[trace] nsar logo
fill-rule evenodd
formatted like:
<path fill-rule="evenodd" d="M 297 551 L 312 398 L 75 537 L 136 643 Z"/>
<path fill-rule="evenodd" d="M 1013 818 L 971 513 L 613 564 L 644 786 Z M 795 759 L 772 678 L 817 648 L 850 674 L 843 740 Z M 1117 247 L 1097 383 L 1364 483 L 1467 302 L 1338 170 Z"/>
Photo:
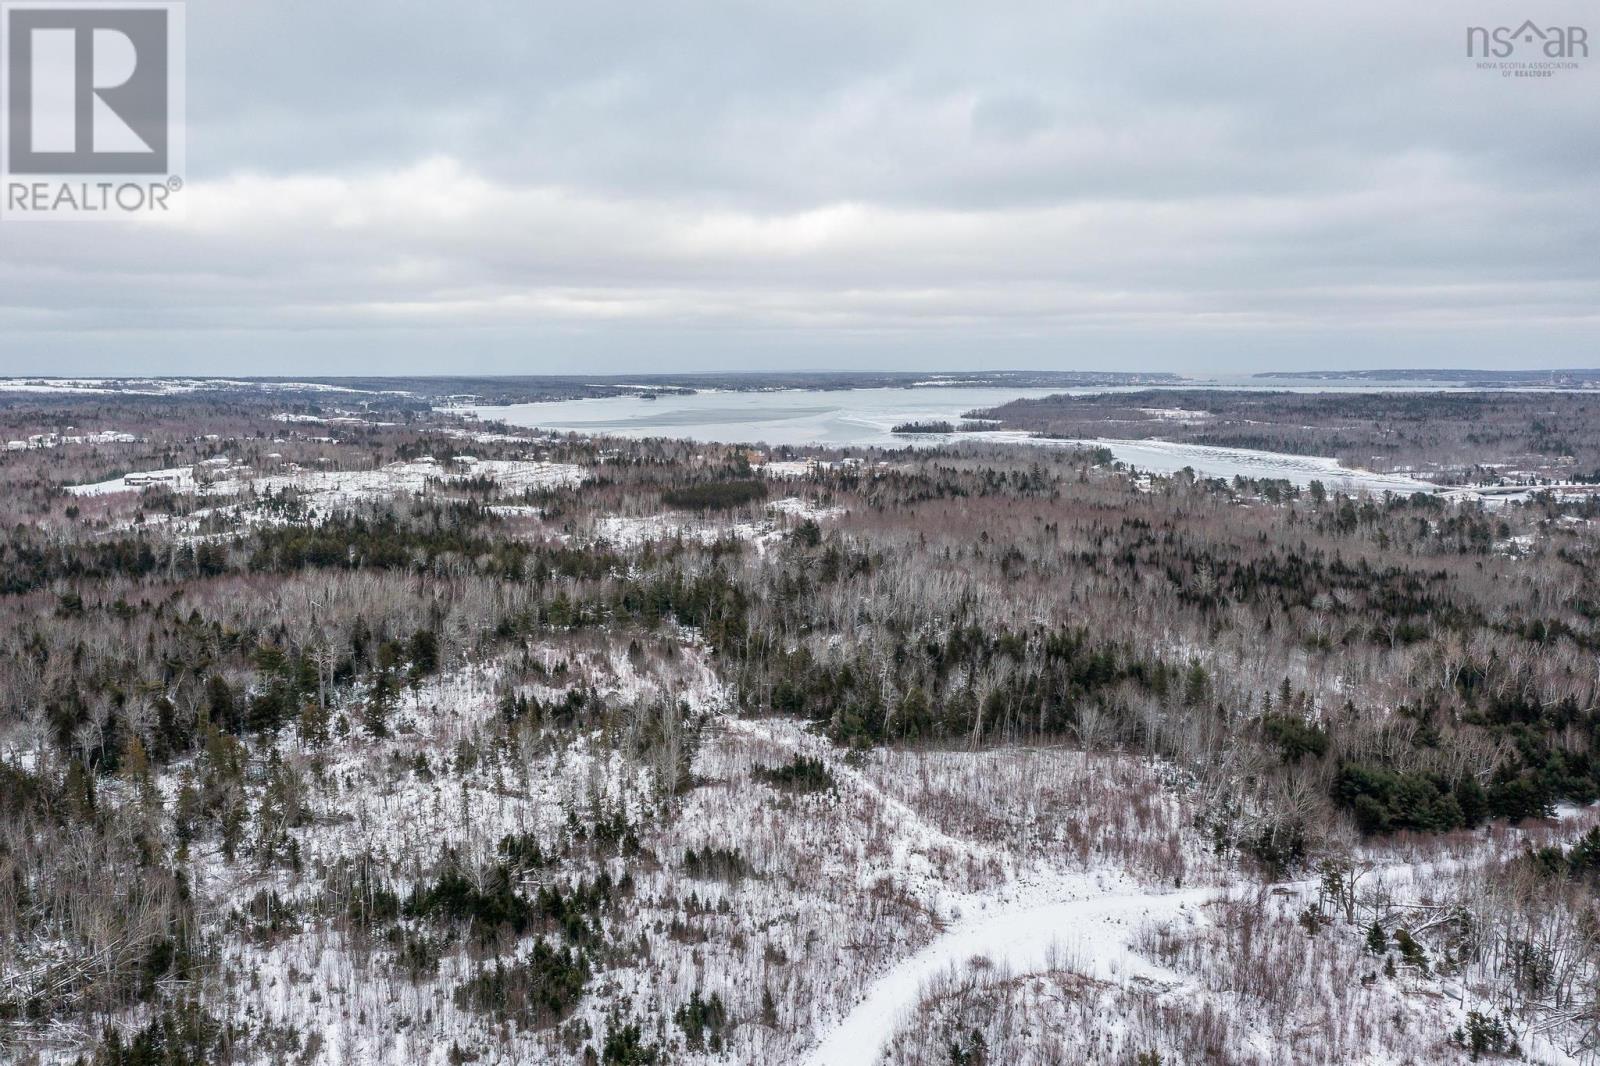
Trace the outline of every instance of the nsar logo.
<path fill-rule="evenodd" d="M 1516 52 L 1518 44 L 1534 46 L 1538 53 L 1549 59 L 1571 59 L 1588 58 L 1589 53 L 1587 28 L 1579 26 L 1553 26 L 1540 28 L 1530 19 L 1517 27 L 1469 27 L 1467 31 L 1467 54 L 1469 58 L 1511 58 Z"/>

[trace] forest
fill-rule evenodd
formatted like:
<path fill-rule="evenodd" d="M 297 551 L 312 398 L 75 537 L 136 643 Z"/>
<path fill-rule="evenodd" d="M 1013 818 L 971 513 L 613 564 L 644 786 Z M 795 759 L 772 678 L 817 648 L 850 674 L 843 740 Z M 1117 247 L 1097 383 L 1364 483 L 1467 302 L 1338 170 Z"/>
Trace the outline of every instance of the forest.
<path fill-rule="evenodd" d="M 876 452 L 781 449 L 549 436 L 420 410 L 393 420 L 350 409 L 335 426 L 283 420 L 275 408 L 200 396 L 7 403 L 0 438 L 65 426 L 128 429 L 134 439 L 0 451 L 0 1046 L 10 1061 L 133 1064 L 380 1061 L 799 1062 L 896 966 L 960 925 L 972 900 L 1016 900 L 1038 882 L 1079 893 L 1093 876 L 1190 900 L 1206 920 L 1145 928 L 1125 950 L 1200 990 L 1180 1012 L 1054 959 L 1033 982 L 1000 969 L 943 974 L 893 1044 L 901 1062 L 1381 1061 L 1402 1040 L 1428 1062 L 1530 1050 L 1585 1061 L 1600 1051 L 1599 831 L 1588 807 L 1600 798 L 1600 500 L 1542 493 L 1496 506 L 1426 494 L 1352 497 L 1317 484 L 1134 474 L 1105 452 L 962 442 Z M 1056 436 L 1140 405 L 1207 413 L 1158 425 L 1208 443 L 1380 454 L 1392 469 L 1445 461 L 1486 470 L 1484 440 L 1600 470 L 1590 399 L 1512 394 L 1422 402 L 1404 393 L 1340 398 L 1274 397 L 1274 425 L 1244 431 L 1239 399 L 1166 392 L 1019 403 L 984 416 Z M 1339 989 L 1333 1008 L 1259 975 L 1313 942 L 1301 981 Z M 1074 1058 L 1037 1058 L 1018 1011 L 1048 1020 Z M 1239 988 L 1225 1024 L 1192 1013 Z M 1286 1045 L 1288 1028 L 1322 1025 L 1326 1042 Z M 172 482 L 117 484 L 128 473 L 182 470 Z M 1106 1013 L 1133 1020 L 1113 1034 L 1095 1028 Z"/>
<path fill-rule="evenodd" d="M 1046 436 L 1077 438 L 1157 439 L 1332 457 L 1355 469 L 1417 473 L 1438 484 L 1529 485 L 1556 483 L 1600 484 L 1600 399 L 1593 391 L 1303 392 L 1165 389 L 1091 395 L 1061 395 L 1021 400 L 970 415 Z"/>

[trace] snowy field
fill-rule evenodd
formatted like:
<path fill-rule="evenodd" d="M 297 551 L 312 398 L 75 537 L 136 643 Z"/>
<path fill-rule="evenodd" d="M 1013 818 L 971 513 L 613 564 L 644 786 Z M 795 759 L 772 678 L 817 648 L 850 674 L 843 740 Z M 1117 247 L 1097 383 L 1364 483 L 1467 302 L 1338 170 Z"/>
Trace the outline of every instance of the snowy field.
<path fill-rule="evenodd" d="M 203 467 L 184 467 L 136 472 L 97 483 L 68 487 L 72 495 L 99 495 L 137 491 L 154 484 L 209 497 L 237 496 L 251 491 L 260 496 L 289 490 L 309 497 L 308 502 L 321 506 L 336 506 L 343 502 L 423 493 L 434 482 L 457 483 L 476 478 L 490 478 L 505 492 L 567 487 L 581 483 L 588 475 L 584 469 L 574 465 L 535 461 L 487 460 L 445 465 L 426 457 L 415 461 L 392 464 L 372 470 L 325 471 L 299 470 L 278 474 L 259 474 L 232 464 L 215 468 L 215 477 L 201 481 L 195 473 Z"/>
<path fill-rule="evenodd" d="M 787 528 L 777 520 L 781 517 L 796 522 L 808 520 L 825 521 L 836 519 L 846 514 L 844 508 L 819 506 L 799 497 L 786 497 L 767 503 L 765 509 L 772 516 L 761 521 L 730 522 L 673 512 L 635 517 L 615 515 L 602 516 L 591 525 L 591 537 L 620 549 L 633 549 L 649 543 L 673 540 L 710 544 L 729 538 L 752 543 L 762 552 L 782 540 Z"/>

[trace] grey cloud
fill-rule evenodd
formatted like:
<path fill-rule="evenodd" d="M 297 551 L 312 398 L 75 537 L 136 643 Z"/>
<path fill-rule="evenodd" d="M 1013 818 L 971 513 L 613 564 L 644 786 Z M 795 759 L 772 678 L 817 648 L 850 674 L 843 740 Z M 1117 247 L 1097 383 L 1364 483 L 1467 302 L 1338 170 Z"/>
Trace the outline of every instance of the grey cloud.
<path fill-rule="evenodd" d="M 369 371 L 379 351 L 390 369 L 554 370 L 575 359 L 582 367 L 1128 365 L 1156 368 L 1420 362 L 1593 364 L 1599 302 L 1600 63 L 1541 84 L 1516 84 L 1474 69 L 1461 53 L 1466 24 L 1503 21 L 1504 8 L 1480 0 L 1439 8 L 1380 4 L 1066 5 L 1025 0 L 1001 10 L 949 3 L 763 5 L 716 3 L 480 4 L 189 1 L 191 220 L 179 228 L 5 226 L 0 232 L 0 372 L 256 369 Z M 1584 23 L 1591 9 L 1571 1 L 1545 5 L 1549 21 Z"/>

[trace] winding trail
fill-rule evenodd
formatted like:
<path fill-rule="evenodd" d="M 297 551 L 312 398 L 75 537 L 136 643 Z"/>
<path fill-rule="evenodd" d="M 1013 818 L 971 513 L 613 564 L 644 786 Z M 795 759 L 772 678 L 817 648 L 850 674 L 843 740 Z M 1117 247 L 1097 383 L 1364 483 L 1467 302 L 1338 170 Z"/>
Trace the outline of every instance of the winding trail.
<path fill-rule="evenodd" d="M 1182 985 L 1182 977 L 1135 954 L 1128 945 L 1137 930 L 1149 924 L 1173 920 L 1225 895 L 1226 889 L 1211 886 L 1167 893 L 1157 888 L 1139 889 L 1132 881 L 1109 891 L 1094 875 L 1052 871 L 1020 900 L 1000 894 L 961 897 L 964 916 L 916 954 L 897 962 L 868 985 L 865 996 L 827 1034 L 806 1059 L 807 1066 L 876 1066 L 897 1025 L 919 1004 L 926 983 L 981 955 L 1017 974 L 1036 973 L 1061 963 L 1087 976 L 1118 983 L 1141 979 L 1164 985 Z M 901 846 L 936 847 L 975 856 L 1000 856 L 993 847 L 949 834 L 909 804 L 885 790 L 869 776 L 837 759 L 827 745 L 779 720 L 729 717 L 722 718 L 725 728 L 790 750 L 823 758 L 842 784 L 872 796 L 890 818 Z"/>
<path fill-rule="evenodd" d="M 787 733 L 773 728 L 773 719 L 744 719 L 725 714 L 721 720 L 726 729 L 799 753 L 823 759 L 831 773 L 872 798 L 895 818 L 894 825 L 900 836 L 912 838 L 922 846 L 939 846 L 956 853 L 983 856 L 996 854 L 995 848 L 951 835 L 904 801 L 885 790 L 863 773 L 840 760 L 832 749 L 809 735 L 795 731 Z"/>
<path fill-rule="evenodd" d="M 877 1066 L 887 1041 L 903 1018 L 918 1005 L 925 983 L 976 956 L 985 956 L 1017 973 L 1040 972 L 1058 961 L 1069 963 L 1076 971 L 1099 979 L 1122 982 L 1132 978 L 1176 984 L 1178 976 L 1133 953 L 1127 946 L 1136 929 L 1152 922 L 1172 920 L 1225 894 L 1222 888 L 1203 888 L 1176 892 L 1112 894 L 1028 907 L 1011 907 L 958 924 L 921 951 L 895 965 L 871 984 L 866 995 L 807 1058 L 807 1066 Z"/>
<path fill-rule="evenodd" d="M 1137 954 L 1130 945 L 1141 928 L 1177 920 L 1204 921 L 1201 909 L 1239 890 L 1214 885 L 1172 892 L 1107 871 L 1071 872 L 1037 868 L 1012 870 L 1003 889 L 973 894 L 952 890 L 946 900 L 959 904 L 959 917 L 920 951 L 895 963 L 868 983 L 857 1004 L 820 1033 L 821 1041 L 804 1059 L 805 1066 L 880 1066 L 897 1029 L 913 1016 L 931 982 L 982 957 L 1014 976 L 1042 973 L 1058 967 L 1110 984 L 1140 983 L 1187 997 L 1209 996 L 1192 979 Z M 742 719 L 728 714 L 722 721 L 731 731 L 824 760 L 843 786 L 870 796 L 890 818 L 897 850 L 935 847 L 975 857 L 1003 858 L 1004 852 L 984 843 L 954 836 L 864 773 L 839 759 L 828 745 L 778 719 Z M 1367 869 L 1373 881 L 1404 883 L 1460 864 L 1460 859 L 1410 860 L 1374 864 Z M 1529 1061 L 1574 1066 L 1576 1061 L 1542 1033 L 1528 1032 L 1521 1035 Z M 1244 886 L 1246 890 L 1302 895 L 1317 889 L 1316 880 Z M 1445 985 L 1440 991 L 1466 1005 L 1466 991 Z"/>

